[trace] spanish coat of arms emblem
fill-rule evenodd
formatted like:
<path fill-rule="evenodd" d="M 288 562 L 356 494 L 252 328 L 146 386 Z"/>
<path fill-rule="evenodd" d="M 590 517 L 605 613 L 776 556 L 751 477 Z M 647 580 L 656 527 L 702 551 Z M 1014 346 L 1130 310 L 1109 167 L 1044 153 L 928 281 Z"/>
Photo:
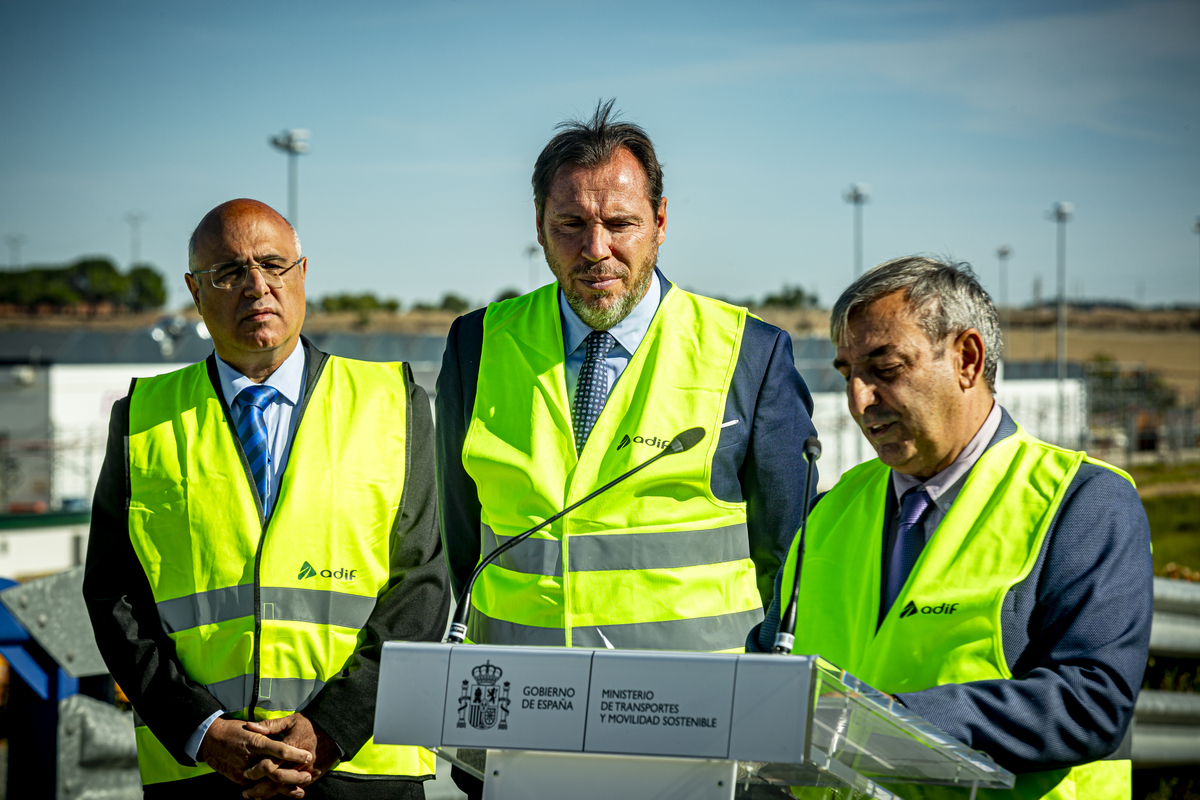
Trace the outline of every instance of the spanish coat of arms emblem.
<path fill-rule="evenodd" d="M 510 703 L 510 681 L 502 683 L 503 693 L 497 684 L 504 673 L 498 666 L 491 665 L 490 660 L 483 665 L 479 665 L 472 670 L 474 684 L 464 678 L 459 699 L 459 718 L 456 727 L 465 728 L 468 721 L 475 729 L 488 729 L 496 726 L 501 730 L 506 730 Z"/>

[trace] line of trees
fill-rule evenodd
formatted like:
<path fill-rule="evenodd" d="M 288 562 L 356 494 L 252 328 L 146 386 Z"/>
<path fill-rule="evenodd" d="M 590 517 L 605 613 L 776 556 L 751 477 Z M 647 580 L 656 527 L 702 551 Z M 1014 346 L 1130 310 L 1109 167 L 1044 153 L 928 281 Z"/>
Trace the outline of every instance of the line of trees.
<path fill-rule="evenodd" d="M 166 302 L 166 284 L 161 274 L 151 264 L 137 264 L 127 273 L 121 273 L 113 262 L 106 258 L 86 257 L 66 266 L 40 266 L 11 271 L 0 271 L 0 306 L 8 306 L 19 311 L 33 312 L 42 309 L 59 312 L 82 307 L 94 314 L 101 310 L 142 312 L 161 308 Z"/>
<path fill-rule="evenodd" d="M 745 298 L 739 299 L 722 297 L 718 298 L 735 305 L 757 308 L 816 309 L 820 307 L 818 297 L 815 293 L 811 293 L 799 286 L 793 286 L 785 284 L 780 291 L 768 294 L 760 301 L 754 298 Z"/>

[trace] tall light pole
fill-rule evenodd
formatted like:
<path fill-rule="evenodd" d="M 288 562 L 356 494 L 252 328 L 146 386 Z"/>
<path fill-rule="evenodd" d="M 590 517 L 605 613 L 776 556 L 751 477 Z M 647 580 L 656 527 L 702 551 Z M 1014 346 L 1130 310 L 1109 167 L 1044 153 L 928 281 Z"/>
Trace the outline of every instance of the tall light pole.
<path fill-rule="evenodd" d="M 130 225 L 130 266 L 131 268 L 140 262 L 140 247 L 141 243 L 140 234 L 140 225 L 146 220 L 146 215 L 141 212 L 128 212 L 124 217 L 125 221 Z"/>
<path fill-rule="evenodd" d="M 309 152 L 310 146 L 308 142 L 310 132 L 305 129 L 288 129 L 279 135 L 270 137 L 268 142 L 276 148 L 288 154 L 288 220 L 294 228 L 298 229 L 298 156 L 305 153 Z"/>
<path fill-rule="evenodd" d="M 21 234 L 9 234 L 4 237 L 10 251 L 9 265 L 11 269 L 18 269 L 20 266 L 20 252 L 22 244 L 26 241 L 26 237 Z"/>
<path fill-rule="evenodd" d="M 1002 340 L 1002 355 L 1006 357 L 1009 350 L 1009 315 L 1007 293 L 1007 262 L 1013 252 L 1009 245 L 1001 245 L 996 252 L 999 262 L 999 285 L 1000 317 Z"/>
<path fill-rule="evenodd" d="M 862 206 L 869 201 L 869 187 L 865 184 L 855 183 L 843 192 L 843 198 L 854 206 L 854 275 L 856 279 L 862 274 L 863 268 L 862 239 Z"/>
<path fill-rule="evenodd" d="M 1065 445 L 1065 425 L 1066 409 L 1065 384 L 1067 369 L 1066 353 L 1067 341 L 1066 258 L 1066 224 L 1073 216 L 1073 205 L 1068 202 L 1057 202 L 1048 214 L 1049 219 L 1057 223 L 1057 277 L 1058 285 L 1057 308 L 1057 336 L 1056 345 L 1058 408 L 1058 445 Z"/>
<path fill-rule="evenodd" d="M 540 273 L 539 265 L 537 256 L 542 252 L 540 247 L 532 242 L 525 247 L 524 252 L 529 262 L 529 291 L 531 292 L 538 287 L 538 277 Z"/>
<path fill-rule="evenodd" d="M 843 199 L 854 206 L 854 276 L 856 280 L 863 273 L 862 220 L 862 206 L 869 201 L 869 188 L 866 184 L 854 183 L 843 192 Z M 863 463 L 863 436 L 858 434 L 855 438 L 856 444 L 856 463 Z"/>
<path fill-rule="evenodd" d="M 1197 217 L 1197 219 L 1193 226 L 1193 231 L 1198 234 L 1200 234 L 1200 217 Z M 1200 406 L 1200 389 L 1198 389 L 1198 394 L 1197 405 Z"/>

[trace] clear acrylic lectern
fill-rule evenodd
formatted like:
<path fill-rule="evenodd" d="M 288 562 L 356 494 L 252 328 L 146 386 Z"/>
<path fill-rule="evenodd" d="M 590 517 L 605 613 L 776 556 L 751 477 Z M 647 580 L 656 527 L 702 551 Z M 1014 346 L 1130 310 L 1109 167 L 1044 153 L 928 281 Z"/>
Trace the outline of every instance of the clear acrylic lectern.
<path fill-rule="evenodd" d="M 392 642 L 384 646 L 375 727 L 376 743 L 422 745 L 453 761 L 457 748 L 488 751 L 483 774 L 486 800 L 564 796 L 576 798 L 751 798 L 792 797 L 786 786 L 818 786 L 836 789 L 841 797 L 893 798 L 887 787 L 908 783 L 1010 789 L 1015 777 L 987 757 L 948 736 L 895 701 L 817 657 L 470 645 Z"/>

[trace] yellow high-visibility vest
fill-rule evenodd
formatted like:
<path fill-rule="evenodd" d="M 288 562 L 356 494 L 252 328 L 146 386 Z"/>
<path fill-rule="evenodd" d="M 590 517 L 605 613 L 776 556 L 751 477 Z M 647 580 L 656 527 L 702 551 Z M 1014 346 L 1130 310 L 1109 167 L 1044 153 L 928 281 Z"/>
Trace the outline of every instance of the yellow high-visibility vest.
<path fill-rule="evenodd" d="M 680 432 L 699 425 L 707 431 L 704 441 L 685 453 L 668 456 L 525 541 L 485 569 L 473 590 L 469 638 L 476 642 L 531 645 L 604 646 L 605 639 L 618 648 L 742 651 L 747 631 L 763 618 L 748 541 L 745 503 L 722 502 L 710 491 L 711 468 L 745 324 L 746 310 L 672 288 L 665 294 L 649 329 L 612 391 L 581 453 L 576 451 L 564 369 L 564 349 L 557 285 L 551 284 L 524 296 L 491 305 L 485 315 L 478 389 L 463 449 L 463 464 L 479 489 L 483 555 L 653 456 Z"/>
<path fill-rule="evenodd" d="M 271 517 L 264 523 L 241 450 L 203 363 L 135 383 L 129 409 L 129 536 L 149 582 L 162 623 L 188 676 L 211 692 L 235 718 L 263 720 L 301 710 L 344 665 L 359 646 L 359 636 L 389 578 L 389 544 L 404 485 L 407 430 L 394 422 L 406 418 L 407 387 L 400 365 L 360 362 L 329 356 L 298 425 Z M 434 755 L 420 748 L 368 743 L 352 758 L 334 768 L 345 772 L 400 776 L 433 775 Z M 143 784 L 180 780 L 212 772 L 208 765 L 180 766 L 144 724 L 136 725 L 139 768 Z"/>
<path fill-rule="evenodd" d="M 914 692 L 944 684 L 1011 678 L 1001 639 L 1001 608 L 1007 593 L 1031 573 L 1055 516 L 1081 463 L 1103 465 L 1129 479 L 1127 474 L 1085 455 L 1043 443 L 1019 430 L 987 449 L 975 464 L 955 502 L 923 550 L 908 579 L 881 625 L 877 626 L 881 599 L 882 537 L 890 469 L 876 458 L 849 471 L 813 510 L 808 522 L 794 652 L 820 655 L 884 693 Z M 1123 798 L 1131 793 L 1131 763 L 1126 760 L 1106 760 L 1066 769 L 1018 775 L 1014 790 L 980 790 L 979 797 L 997 800 L 1044 798 Z M 939 787 L 888 786 L 904 798 L 966 798 L 969 791 Z M 793 589 L 799 541 L 796 537 L 784 567 L 780 598 L 790 598 Z"/>

